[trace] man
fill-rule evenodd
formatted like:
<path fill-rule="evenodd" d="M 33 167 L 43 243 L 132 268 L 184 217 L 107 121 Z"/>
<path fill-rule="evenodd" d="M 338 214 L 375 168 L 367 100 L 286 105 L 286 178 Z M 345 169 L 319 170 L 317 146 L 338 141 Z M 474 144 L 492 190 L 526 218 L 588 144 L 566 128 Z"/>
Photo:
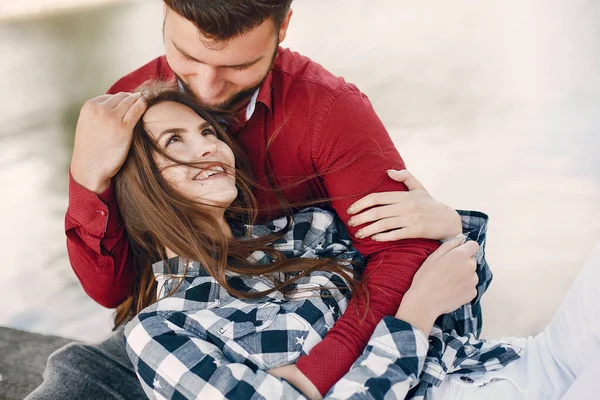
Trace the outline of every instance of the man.
<path fill-rule="evenodd" d="M 298 360 L 299 379 L 318 395 L 314 386 L 323 395 L 346 372 L 361 353 L 377 322 L 384 316 L 395 312 L 417 269 L 437 246 L 435 241 L 409 238 L 424 237 L 439 239 L 455 235 L 461 231 L 460 219 L 454 211 L 434 201 L 407 172 L 390 172 L 390 177 L 414 186 L 414 191 L 405 194 L 406 186 L 387 177 L 386 171 L 404 169 L 404 165 L 385 129 L 365 96 L 354 86 L 334 76 L 313 61 L 278 46 L 285 38 L 292 15 L 291 0 L 164 0 L 164 55 L 121 79 L 106 94 L 84 104 L 78 123 L 71 167 L 70 200 L 66 218 L 67 245 L 72 266 L 87 293 L 105 307 L 116 307 L 130 295 L 134 271 L 128 263 L 129 249 L 126 235 L 119 217 L 111 182 L 126 158 L 134 125 L 145 110 L 145 104 L 140 95 L 130 93 L 147 79 L 172 81 L 210 107 L 235 113 L 237 122 L 228 129 L 245 151 L 257 181 L 264 186 L 277 185 L 290 203 L 297 204 L 321 199 L 339 215 L 356 239 L 353 244 L 366 258 L 371 298 L 366 320 L 359 320 L 365 305 L 353 302 L 320 344 Z M 45 382 L 29 398 L 137 398 L 144 393 L 132 382 L 135 377 L 126 357 L 121 330 L 98 346 L 73 345 L 58 352 L 49 359 Z M 258 204 L 273 207 L 262 219 L 277 217 L 277 199 L 271 191 L 256 191 Z M 416 214 L 430 219 L 418 224 L 406 214 L 407 200 L 422 210 Z M 85 395 L 72 382 L 82 382 L 91 392 Z M 286 368 L 273 372 L 287 379 Z"/>

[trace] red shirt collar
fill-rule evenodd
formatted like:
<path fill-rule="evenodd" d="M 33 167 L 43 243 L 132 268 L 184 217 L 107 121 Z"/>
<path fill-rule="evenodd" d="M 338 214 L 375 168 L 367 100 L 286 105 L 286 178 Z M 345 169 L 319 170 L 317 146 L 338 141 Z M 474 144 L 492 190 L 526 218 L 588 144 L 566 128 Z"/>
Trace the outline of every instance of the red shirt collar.
<path fill-rule="evenodd" d="M 273 113 L 273 92 L 272 88 L 273 80 L 272 74 L 273 74 L 272 68 L 268 73 L 259 90 L 259 95 L 258 93 L 257 101 L 265 105 L 271 114 Z"/>

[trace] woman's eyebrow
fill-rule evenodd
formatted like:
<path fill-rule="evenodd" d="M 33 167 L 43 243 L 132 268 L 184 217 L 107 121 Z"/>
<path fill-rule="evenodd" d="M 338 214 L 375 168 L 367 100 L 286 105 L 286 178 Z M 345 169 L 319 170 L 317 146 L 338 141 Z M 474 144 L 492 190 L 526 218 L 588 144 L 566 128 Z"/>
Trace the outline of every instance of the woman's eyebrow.
<path fill-rule="evenodd" d="M 182 128 L 170 128 L 161 132 L 158 136 L 156 140 L 159 141 L 164 135 L 172 133 L 173 134 L 177 134 L 186 132 L 186 129 Z"/>
<path fill-rule="evenodd" d="M 157 138 L 157 143 L 164 135 L 169 134 L 179 134 L 187 132 L 187 129 L 183 128 L 168 128 L 160 133 Z M 200 123 L 197 129 L 201 131 L 205 129 L 213 126 L 207 121 L 203 121 L 205 122 Z"/>

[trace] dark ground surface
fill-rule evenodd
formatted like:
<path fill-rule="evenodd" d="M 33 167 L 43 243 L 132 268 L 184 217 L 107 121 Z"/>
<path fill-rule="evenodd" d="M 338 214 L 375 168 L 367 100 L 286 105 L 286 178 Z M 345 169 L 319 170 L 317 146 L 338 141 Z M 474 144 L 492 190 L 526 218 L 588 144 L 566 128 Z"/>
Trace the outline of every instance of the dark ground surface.
<path fill-rule="evenodd" d="M 48 356 L 57 349 L 70 342 L 72 340 L 51 336 L 47 336 L 0 327 L 0 400 L 21 400 L 38 386 L 42 381 L 42 376 Z"/>

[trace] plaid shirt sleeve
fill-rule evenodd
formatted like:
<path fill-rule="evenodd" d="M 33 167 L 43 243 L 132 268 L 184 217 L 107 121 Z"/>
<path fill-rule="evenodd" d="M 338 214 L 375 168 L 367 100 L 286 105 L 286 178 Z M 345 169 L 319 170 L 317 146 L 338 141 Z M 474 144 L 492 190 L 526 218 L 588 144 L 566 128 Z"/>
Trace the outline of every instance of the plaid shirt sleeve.
<path fill-rule="evenodd" d="M 305 399 L 303 395 L 287 382 L 260 370 L 256 370 L 242 363 L 231 362 L 218 347 L 193 332 L 181 328 L 169 322 L 170 314 L 155 310 L 143 312 L 126 326 L 127 350 L 146 394 L 150 399 L 197 398 L 224 399 L 255 398 L 260 399 Z M 350 370 L 330 391 L 326 398 L 339 399 L 384 398 L 388 395 L 403 399 L 410 389 L 418 383 L 417 377 L 422 369 L 428 346 L 427 338 L 419 331 L 407 323 L 391 317 L 386 317 L 378 325 L 366 349 Z"/>
<path fill-rule="evenodd" d="M 408 323 L 392 317 L 385 317 L 382 321 L 378 324 L 363 353 L 345 376 L 334 385 L 325 398 L 330 399 L 403 399 L 407 396 L 409 391 L 419 383 L 419 376 L 423 368 L 427 351 L 429 346 L 427 337 L 419 330 Z"/>
<path fill-rule="evenodd" d="M 127 351 L 146 395 L 151 399 L 239 399 L 243 398 L 276 399 L 305 399 L 302 395 L 290 384 L 261 370 L 255 370 L 244 364 L 230 361 L 217 346 L 196 333 L 179 327 L 169 322 L 169 313 L 154 310 L 143 312 L 126 326 Z"/>

